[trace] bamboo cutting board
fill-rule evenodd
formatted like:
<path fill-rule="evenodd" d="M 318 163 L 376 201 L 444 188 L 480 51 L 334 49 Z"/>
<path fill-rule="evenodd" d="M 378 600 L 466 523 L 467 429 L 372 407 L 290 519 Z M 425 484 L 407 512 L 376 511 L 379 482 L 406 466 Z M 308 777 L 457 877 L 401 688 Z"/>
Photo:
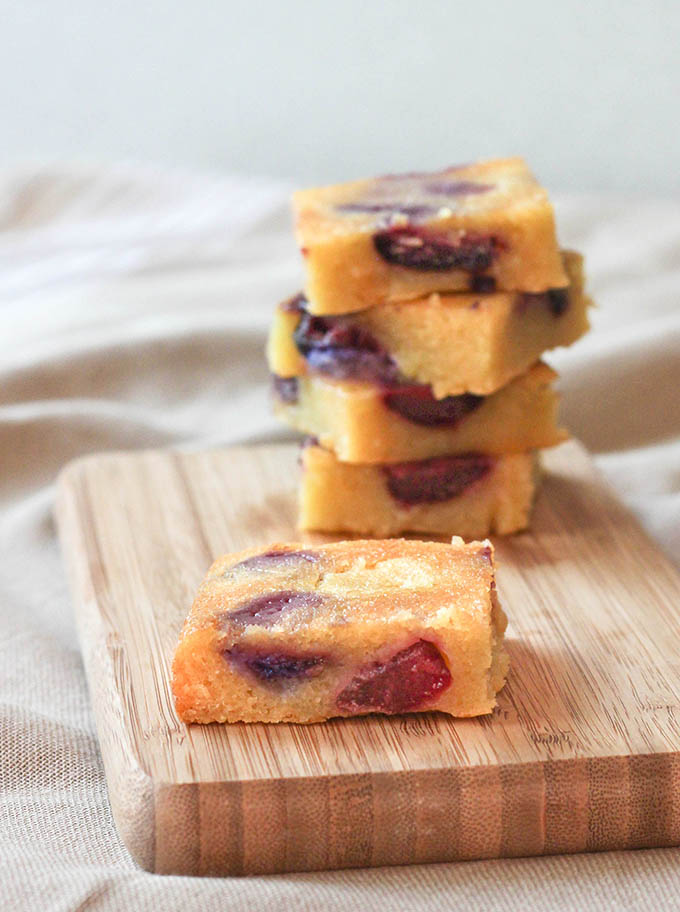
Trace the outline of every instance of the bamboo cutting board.
<path fill-rule="evenodd" d="M 60 478 L 57 517 L 75 597 L 80 637 L 114 814 L 121 836 L 139 865 L 156 872 L 206 875 L 278 872 L 680 844 L 680 576 L 598 479 L 584 450 L 571 442 L 546 455 L 547 477 L 538 501 L 532 531 L 498 541 L 499 593 L 510 619 L 508 647 L 513 668 L 494 715 L 480 719 L 456 720 L 437 714 L 340 720 L 309 726 L 279 725 L 184 726 L 175 715 L 169 683 L 170 656 L 197 586 L 215 555 L 253 545 L 295 538 L 296 448 L 287 445 L 247 447 L 188 455 L 164 451 L 96 456 L 71 464 Z"/>

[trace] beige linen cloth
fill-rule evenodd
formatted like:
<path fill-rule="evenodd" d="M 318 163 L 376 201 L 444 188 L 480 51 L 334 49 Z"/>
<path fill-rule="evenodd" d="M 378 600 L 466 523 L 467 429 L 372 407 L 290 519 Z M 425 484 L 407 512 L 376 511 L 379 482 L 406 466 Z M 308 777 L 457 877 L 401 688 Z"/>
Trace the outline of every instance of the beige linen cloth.
<path fill-rule="evenodd" d="M 173 445 L 193 448 L 282 436 L 268 411 L 263 341 L 274 302 L 300 287 L 300 266 L 290 233 L 285 188 L 276 184 L 121 167 L 104 171 L 34 169 L 0 176 L 0 615 L 0 907 L 10 909 L 250 910 L 483 909 L 677 909 L 680 902 L 680 852 L 675 849 L 218 880 L 162 877 L 138 870 L 118 838 L 111 815 L 65 579 L 51 515 L 55 475 L 69 459 L 92 451 Z M 578 197 L 557 199 L 561 240 L 586 252 L 590 288 L 599 305 L 590 337 L 550 359 L 563 372 L 564 416 L 572 431 L 592 449 L 602 470 L 668 553 L 680 563 L 680 203 L 675 201 Z"/>

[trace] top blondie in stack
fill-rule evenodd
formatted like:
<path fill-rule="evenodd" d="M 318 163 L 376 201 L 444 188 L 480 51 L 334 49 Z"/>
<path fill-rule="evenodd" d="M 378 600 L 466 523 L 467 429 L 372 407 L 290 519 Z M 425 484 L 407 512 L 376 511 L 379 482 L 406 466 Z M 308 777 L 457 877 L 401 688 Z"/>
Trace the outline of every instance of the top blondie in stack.
<path fill-rule="evenodd" d="M 536 483 L 536 449 L 558 444 L 567 434 L 556 425 L 555 373 L 539 359 L 544 351 L 572 343 L 588 329 L 581 256 L 558 249 L 552 205 L 521 159 L 507 159 L 456 167 L 433 173 L 410 173 L 297 192 L 294 197 L 296 233 L 307 267 L 305 292 L 278 306 L 267 354 L 274 379 L 276 411 L 284 420 L 316 439 L 303 450 L 300 527 L 386 536 L 406 531 L 454 534 L 469 538 L 516 531 L 527 525 Z"/>

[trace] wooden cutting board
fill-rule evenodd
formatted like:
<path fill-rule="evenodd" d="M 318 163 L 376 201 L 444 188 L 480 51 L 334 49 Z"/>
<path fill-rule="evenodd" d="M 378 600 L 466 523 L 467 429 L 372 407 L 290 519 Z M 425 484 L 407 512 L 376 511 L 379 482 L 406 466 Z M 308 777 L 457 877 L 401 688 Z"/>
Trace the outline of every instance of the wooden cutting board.
<path fill-rule="evenodd" d="M 292 871 L 680 844 L 680 575 L 597 477 L 584 450 L 571 442 L 546 455 L 547 477 L 537 503 L 532 531 L 498 542 L 500 597 L 509 616 L 510 677 L 493 716 L 463 721 L 436 714 L 339 720 L 311 726 L 278 725 L 184 726 L 174 712 L 169 680 L 171 654 L 199 581 L 216 554 L 300 537 L 294 529 L 297 448 L 286 445 L 235 448 L 188 455 L 165 451 L 95 456 L 69 465 L 60 478 L 57 517 L 75 598 L 80 637 L 114 815 L 122 838 L 141 867 L 158 872 L 208 875 Z"/>

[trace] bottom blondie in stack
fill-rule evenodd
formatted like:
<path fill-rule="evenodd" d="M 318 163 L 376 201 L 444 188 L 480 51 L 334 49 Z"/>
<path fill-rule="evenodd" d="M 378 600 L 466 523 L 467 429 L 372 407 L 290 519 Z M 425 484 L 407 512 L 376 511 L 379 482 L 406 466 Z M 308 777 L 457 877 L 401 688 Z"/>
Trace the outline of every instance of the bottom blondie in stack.
<path fill-rule="evenodd" d="M 567 435 L 557 425 L 556 373 L 539 359 L 546 350 L 571 343 L 588 329 L 581 256 L 558 251 L 550 202 L 520 161 L 510 159 L 425 175 L 394 176 L 298 194 L 296 201 L 298 234 L 307 257 L 308 291 L 278 306 L 267 347 L 278 416 L 310 437 L 302 453 L 300 528 L 388 536 L 410 531 L 480 538 L 492 532 L 506 534 L 527 526 L 537 481 L 536 450 L 560 443 Z"/>

